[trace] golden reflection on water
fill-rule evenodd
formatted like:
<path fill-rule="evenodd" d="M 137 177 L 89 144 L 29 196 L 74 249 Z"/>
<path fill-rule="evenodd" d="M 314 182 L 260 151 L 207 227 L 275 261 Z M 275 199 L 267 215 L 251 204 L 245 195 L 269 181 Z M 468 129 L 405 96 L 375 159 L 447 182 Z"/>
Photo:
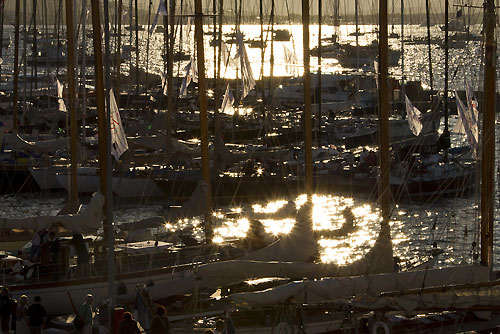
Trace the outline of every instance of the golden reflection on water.
<path fill-rule="evenodd" d="M 318 241 L 319 261 L 326 263 L 345 264 L 362 258 L 375 242 L 380 229 L 380 216 L 379 211 L 368 204 L 363 203 L 357 204 L 352 198 L 339 196 L 323 195 L 315 195 L 311 198 L 313 203 L 312 216 L 313 227 Z M 269 214 L 276 213 L 287 204 L 287 200 L 280 200 L 254 204 L 249 208 L 231 208 L 231 214 L 238 213 L 237 218 L 220 217 L 218 226 L 214 231 L 215 235 L 214 242 L 218 242 L 245 237 L 250 227 L 250 213 Z M 295 224 L 295 219 L 291 217 L 280 217 L 273 219 L 259 219 L 266 232 L 274 236 L 279 236 L 289 233 Z M 355 217 L 356 224 L 358 228 L 346 236 L 332 237 L 321 236 L 322 231 L 332 231 L 341 228 L 345 221 L 342 211 L 349 206 Z M 307 195 L 301 195 L 294 199 L 297 209 L 307 201 Z M 399 234 L 394 237 L 396 242 L 407 240 L 406 236 Z M 399 224 L 396 220 L 393 224 Z"/>

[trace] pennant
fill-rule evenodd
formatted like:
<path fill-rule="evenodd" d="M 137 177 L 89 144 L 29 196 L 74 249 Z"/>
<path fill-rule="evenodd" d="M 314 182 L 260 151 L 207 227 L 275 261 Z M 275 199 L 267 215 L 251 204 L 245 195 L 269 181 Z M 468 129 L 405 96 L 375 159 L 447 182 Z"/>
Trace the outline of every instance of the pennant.
<path fill-rule="evenodd" d="M 180 93 L 179 91 L 180 96 L 186 96 L 187 94 L 187 89 L 189 85 L 192 80 L 191 69 L 193 61 L 193 57 L 191 60 L 184 69 L 186 71 L 186 75 L 184 78 L 180 88 Z"/>
<path fill-rule="evenodd" d="M 155 16 L 152 24 L 149 31 L 149 35 L 151 35 L 154 31 L 156 27 L 158 21 L 159 15 L 167 16 L 167 12 L 166 7 L 163 0 L 160 0 L 159 3 L 157 12 Z"/>
<path fill-rule="evenodd" d="M 233 106 L 234 102 L 234 97 L 230 90 L 229 84 L 227 84 L 227 85 L 223 100 L 221 107 L 221 112 L 223 113 L 230 114 L 234 114 L 234 110 Z"/>
<path fill-rule="evenodd" d="M 478 130 L 477 123 L 474 124 L 472 114 L 474 113 L 469 113 L 469 110 L 467 110 L 462 102 L 459 97 L 457 91 L 455 91 L 455 95 L 456 99 L 458 116 L 461 122 L 472 152 L 474 157 L 477 158 L 478 146 L 479 148 L 478 141 Z"/>
<path fill-rule="evenodd" d="M 242 101 L 246 97 L 251 90 L 255 87 L 256 83 L 253 76 L 250 64 L 243 41 L 243 36 L 241 32 L 237 32 L 238 48 L 238 53 L 240 57 L 241 75 L 242 76 L 243 88 L 241 99 Z"/>
<path fill-rule="evenodd" d="M 162 89 L 162 94 L 166 96 L 167 94 L 167 83 L 168 85 L 167 79 L 167 75 L 162 70 L 161 72 L 161 76 L 163 91 Z"/>
<path fill-rule="evenodd" d="M 419 135 L 423 127 L 422 123 L 421 122 L 421 112 L 415 107 L 413 105 L 405 93 L 406 110 L 409 127 L 414 135 L 417 136 Z"/>
<path fill-rule="evenodd" d="M 122 154 L 128 149 L 128 145 L 125 133 L 122 124 L 121 119 L 115 98 L 112 88 L 109 92 L 110 96 L 110 115 L 111 137 L 111 153 L 115 158 L 118 161 Z"/>
<path fill-rule="evenodd" d="M 58 79 L 56 79 L 57 92 L 58 102 L 58 110 L 61 112 L 67 112 L 67 109 L 64 102 L 63 97 L 63 90 L 64 86 L 62 85 Z"/>

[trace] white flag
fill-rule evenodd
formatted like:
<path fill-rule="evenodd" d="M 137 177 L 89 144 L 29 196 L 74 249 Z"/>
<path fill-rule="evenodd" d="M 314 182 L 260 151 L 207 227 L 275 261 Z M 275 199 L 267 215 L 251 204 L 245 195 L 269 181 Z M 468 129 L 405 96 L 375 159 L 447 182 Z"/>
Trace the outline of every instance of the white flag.
<path fill-rule="evenodd" d="M 423 127 L 420 117 L 421 117 L 421 112 L 415 107 L 413 105 L 405 93 L 406 110 L 409 127 L 414 135 L 417 136 L 419 135 Z"/>
<path fill-rule="evenodd" d="M 466 135 L 474 157 L 477 157 L 478 145 L 478 129 L 477 124 L 474 123 L 472 113 L 469 113 L 469 110 L 467 110 L 462 102 L 459 97 L 457 91 L 455 91 L 455 95 L 456 99 L 458 116 L 463 126 L 464 131 Z"/>
<path fill-rule="evenodd" d="M 291 52 L 286 46 L 282 46 L 284 47 L 284 54 L 285 66 L 287 73 L 294 76 L 298 75 L 297 66 L 297 58 L 296 54 Z"/>
<path fill-rule="evenodd" d="M 233 106 L 234 102 L 234 97 L 230 90 L 229 84 L 227 84 L 227 85 L 223 100 L 221 107 L 221 112 L 224 113 L 230 114 L 234 114 L 234 110 Z"/>
<path fill-rule="evenodd" d="M 242 75 L 243 89 L 241 100 L 243 100 L 253 88 L 256 84 L 252 72 L 250 64 L 243 41 L 243 36 L 241 32 L 237 32 L 238 48 L 238 53 L 240 57 L 241 75 Z"/>
<path fill-rule="evenodd" d="M 58 110 L 61 112 L 67 112 L 67 109 L 64 102 L 63 97 L 63 90 L 64 86 L 62 85 L 58 79 L 56 79 L 57 92 L 58 102 Z"/>
<path fill-rule="evenodd" d="M 125 133 L 122 124 L 121 119 L 115 98 L 112 88 L 109 93 L 110 95 L 110 107 L 111 145 L 111 153 L 115 158 L 118 161 L 121 155 L 128 149 L 128 145 Z"/>

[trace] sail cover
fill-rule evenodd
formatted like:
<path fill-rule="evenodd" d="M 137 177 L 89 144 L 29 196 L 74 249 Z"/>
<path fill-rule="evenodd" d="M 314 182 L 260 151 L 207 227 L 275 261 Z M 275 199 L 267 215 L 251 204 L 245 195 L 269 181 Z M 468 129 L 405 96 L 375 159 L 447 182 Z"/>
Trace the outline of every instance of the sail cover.
<path fill-rule="evenodd" d="M 87 234 L 96 232 L 102 225 L 102 221 L 104 217 L 103 209 L 105 200 L 104 196 L 100 192 L 95 192 L 90 202 L 86 207 L 76 214 L 72 214 L 55 216 L 39 216 L 23 218 L 0 218 L 0 230 L 12 230 L 10 229 L 36 231 L 53 228 L 59 228 L 65 231 L 70 231 L 74 233 Z"/>
<path fill-rule="evenodd" d="M 110 97 L 111 129 L 111 142 L 112 146 L 111 149 L 111 153 L 115 158 L 118 161 L 121 155 L 128 149 L 128 145 L 126 137 L 121 120 L 117 104 L 115 98 L 113 90 L 111 88 L 110 93 Z"/>
<path fill-rule="evenodd" d="M 408 121 L 408 123 L 411 130 L 414 135 L 417 136 L 419 135 L 423 127 L 421 121 L 421 112 L 415 107 L 413 105 L 405 93 L 405 95 L 406 110 Z"/>

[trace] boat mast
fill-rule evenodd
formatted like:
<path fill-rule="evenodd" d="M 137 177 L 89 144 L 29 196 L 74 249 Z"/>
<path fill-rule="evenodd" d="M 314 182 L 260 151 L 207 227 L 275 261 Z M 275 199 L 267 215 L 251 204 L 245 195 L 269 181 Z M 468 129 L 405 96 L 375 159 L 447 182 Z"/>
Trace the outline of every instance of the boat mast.
<path fill-rule="evenodd" d="M 260 30 L 261 52 L 261 58 L 260 79 L 260 85 L 261 97 L 262 101 L 264 100 L 264 65 L 265 49 L 266 45 L 264 41 L 264 30 L 263 23 L 264 25 L 263 18 L 263 0 L 259 0 L 259 16 Z M 261 104 L 261 108 L 262 108 L 261 112 L 263 115 L 263 110 L 264 106 L 263 102 Z"/>
<path fill-rule="evenodd" d="M 214 134 L 217 136 L 220 132 L 220 117 L 219 113 L 218 104 L 220 93 L 220 80 L 221 74 L 222 52 L 221 53 L 222 45 L 222 35 L 223 13 L 223 0 L 219 0 L 219 13 L 218 15 L 219 19 L 219 23 L 218 21 L 219 27 L 217 32 L 217 36 L 215 33 L 213 38 L 217 40 L 217 47 L 219 51 L 217 59 L 217 66 L 216 87 L 215 92 L 216 100 L 214 112 Z M 223 61 L 226 62 L 226 59 Z"/>
<path fill-rule="evenodd" d="M 105 100 L 107 100 L 107 107 L 109 110 L 109 95 L 105 98 L 104 75 L 102 48 L 99 0 L 91 0 L 92 21 L 93 31 L 93 40 L 95 68 L 95 84 L 99 139 L 98 143 L 99 147 L 99 161 L 100 191 L 103 195 L 105 199 L 105 204 L 104 209 L 105 219 L 103 223 L 104 233 L 104 237 L 108 244 L 107 255 L 108 267 L 108 281 L 109 297 L 110 303 L 108 304 L 109 312 L 109 332 L 113 333 L 114 296 L 115 292 L 114 279 L 114 233 L 113 226 L 111 189 L 110 185 L 111 181 L 111 156 L 109 151 L 111 138 L 110 133 L 110 114 L 105 105 Z M 107 4 L 107 0 L 104 0 L 105 38 L 108 45 L 105 46 L 106 58 L 106 66 L 109 70 L 109 40 Z M 109 74 L 106 79 L 106 84 L 109 93 Z"/>
<path fill-rule="evenodd" d="M 318 147 L 321 147 L 321 133 L 322 111 L 322 65 L 322 5 L 322 0 L 318 0 L 318 63 L 317 84 L 317 88 L 315 94 L 316 99 L 316 103 L 318 107 L 318 121 L 316 135 L 317 143 Z"/>
<path fill-rule="evenodd" d="M 19 28 L 20 4 L 20 0 L 16 0 L 15 5 L 15 37 L 14 60 L 14 71 L 13 104 L 13 129 L 15 133 L 17 133 L 18 127 L 18 101 L 19 97 L 18 92 L 19 63 Z M 2 7 L 6 5 L 4 3 Z"/>
<path fill-rule="evenodd" d="M 117 42 L 115 58 L 115 87 L 114 91 L 120 96 L 120 77 L 121 55 L 121 29 L 122 21 L 121 23 L 122 15 L 122 0 L 118 0 L 118 6 L 116 18 L 117 20 Z M 119 106 L 120 99 L 116 99 L 117 104 L 118 108 Z"/>
<path fill-rule="evenodd" d="M 431 43 L 430 22 L 430 17 L 429 0 L 425 0 L 426 10 L 426 19 L 427 33 L 428 55 L 429 69 L 430 85 L 431 97 L 433 93 L 433 77 L 432 66 L 431 47 Z"/>
<path fill-rule="evenodd" d="M 389 149 L 389 120 L 388 77 L 388 33 L 387 24 L 388 20 L 387 13 L 387 0 L 379 0 L 379 82 L 379 131 L 380 163 L 379 200 L 382 212 L 382 224 L 386 224 L 389 222 L 390 206 L 389 171 L 390 160 Z"/>
<path fill-rule="evenodd" d="M 78 156 L 77 147 L 77 139 L 78 135 L 77 124 L 76 97 L 75 80 L 75 41 L 73 15 L 73 0 L 65 0 L 66 14 L 67 51 L 67 71 L 68 89 L 70 120 L 70 144 L 71 156 L 70 163 L 71 161 L 70 196 L 70 203 L 73 204 L 78 202 L 77 173 Z"/>
<path fill-rule="evenodd" d="M 211 244 L 213 235 L 211 224 L 211 217 L 210 213 L 212 205 L 211 200 L 211 182 L 209 166 L 208 133 L 206 88 L 205 83 L 205 63 L 204 54 L 203 31 L 202 5 L 201 0 L 195 0 L 195 36 L 197 51 L 198 81 L 200 118 L 201 134 L 202 171 L 203 180 L 204 180 L 208 187 L 206 202 L 207 202 L 207 211 L 204 218 L 205 240 L 207 244 Z"/>
<path fill-rule="evenodd" d="M 448 79 L 449 57 L 449 26 L 448 22 L 449 18 L 448 10 L 449 4 L 449 0 L 445 0 L 445 81 L 444 86 L 445 84 L 444 91 L 444 125 L 445 127 L 442 135 L 445 143 L 444 157 L 446 161 L 448 157 L 448 151 L 447 149 L 449 140 L 448 117 Z"/>
<path fill-rule="evenodd" d="M 484 72 L 484 86 L 483 91 L 484 105 L 483 112 L 482 155 L 481 166 L 482 170 L 481 197 L 481 264 L 492 267 L 493 263 L 493 245 L 494 195 L 495 191 L 494 180 L 495 150 L 495 108 L 496 86 L 496 68 L 495 57 L 496 53 L 495 24 L 495 5 L 494 0 L 489 0 L 485 1 L 484 14 L 485 47 Z"/>
<path fill-rule="evenodd" d="M 405 82 L 404 61 L 404 0 L 401 0 L 401 94 L 401 102 L 404 102 L 404 93 L 405 95 L 404 88 Z"/>
<path fill-rule="evenodd" d="M 272 102 L 274 94 L 274 31 L 275 9 L 275 0 L 271 0 L 271 11 L 270 15 L 271 27 L 271 38 L 270 59 L 270 69 L 269 90 L 269 94 Z M 287 7 L 288 9 L 288 1 L 286 1 Z"/>
<path fill-rule="evenodd" d="M 175 0 L 170 0 L 169 5 L 168 15 L 164 21 L 164 28 L 166 33 L 170 27 L 170 31 L 167 35 L 167 104 L 167 112 L 166 137 L 167 141 L 166 146 L 167 163 L 170 164 L 171 152 L 172 123 L 174 112 L 174 99 L 173 76 L 173 61 L 175 25 Z"/>
<path fill-rule="evenodd" d="M 3 42 L 4 30 L 3 32 L 4 18 L 4 12 L 5 2 L 0 5 L 0 40 L 2 40 Z M 3 48 L 0 44 L 0 58 L 2 58 L 2 54 Z M 1 77 L 1 69 L 2 67 L 0 63 L 0 65 L 0 79 Z M 26 29 L 26 23 L 25 25 L 25 31 Z"/>
<path fill-rule="evenodd" d="M 135 63 L 136 68 L 135 73 L 136 71 L 136 100 L 139 96 L 139 32 L 138 34 L 139 28 L 139 23 L 138 4 L 138 0 L 135 0 L 134 5 L 135 3 L 135 37 L 136 57 L 136 65 Z"/>
<path fill-rule="evenodd" d="M 311 126 L 312 120 L 311 115 L 311 111 L 310 64 L 309 33 L 309 0 L 302 0 L 302 19 L 303 37 L 304 77 L 304 110 L 302 115 L 304 124 L 305 138 L 305 183 L 306 193 L 309 200 L 312 196 L 312 135 Z"/>
<path fill-rule="evenodd" d="M 359 21 L 358 4 L 358 0 L 355 0 L 355 29 L 356 57 L 356 69 L 359 69 L 360 65 L 359 63 L 360 59 L 359 46 Z M 356 88 L 358 88 L 358 85 L 356 85 Z"/>

